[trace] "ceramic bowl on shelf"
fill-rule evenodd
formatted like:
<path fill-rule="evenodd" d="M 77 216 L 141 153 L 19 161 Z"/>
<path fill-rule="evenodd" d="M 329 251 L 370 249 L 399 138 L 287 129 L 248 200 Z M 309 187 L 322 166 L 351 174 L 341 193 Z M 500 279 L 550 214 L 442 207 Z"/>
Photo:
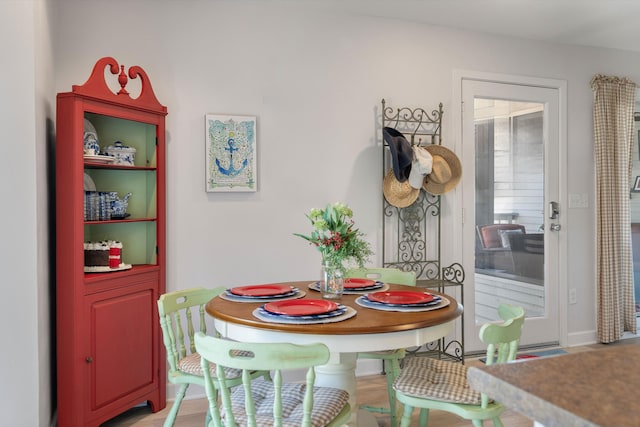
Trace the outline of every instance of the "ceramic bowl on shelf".
<path fill-rule="evenodd" d="M 125 145 L 120 141 L 116 141 L 114 144 L 109 146 L 105 148 L 105 154 L 115 158 L 115 164 L 121 165 L 134 166 L 136 152 L 136 148 Z"/>

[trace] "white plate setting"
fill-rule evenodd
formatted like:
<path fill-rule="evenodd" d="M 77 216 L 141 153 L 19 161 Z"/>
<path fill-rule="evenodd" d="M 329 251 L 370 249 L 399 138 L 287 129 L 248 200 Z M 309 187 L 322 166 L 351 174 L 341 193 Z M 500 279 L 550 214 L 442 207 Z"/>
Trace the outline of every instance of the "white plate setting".
<path fill-rule="evenodd" d="M 380 281 L 376 281 L 376 285 L 370 287 L 358 288 L 346 288 L 342 291 L 344 295 L 363 295 L 371 292 L 384 291 L 389 290 L 389 285 Z M 320 291 L 319 282 L 313 282 L 308 285 L 308 288 L 314 291 Z"/>
<path fill-rule="evenodd" d="M 94 273 L 113 272 L 131 269 L 133 265 L 129 264 L 122 264 L 118 267 L 113 268 L 106 266 L 85 266 L 84 268 L 84 272 L 90 273 Z"/>
<path fill-rule="evenodd" d="M 257 302 L 268 302 L 285 300 L 302 298 L 307 294 L 303 291 L 302 291 L 295 287 L 292 287 L 291 291 L 281 294 L 277 295 L 259 296 L 248 296 L 238 295 L 233 293 L 228 289 L 223 293 L 218 296 L 223 299 L 234 302 L 256 303 Z"/>
<path fill-rule="evenodd" d="M 363 296 L 356 298 L 355 303 L 361 306 L 372 309 L 384 311 L 413 312 L 429 311 L 443 308 L 449 305 L 450 301 L 445 297 L 439 297 L 439 299 L 428 303 L 420 304 L 387 304 L 369 300 L 364 294 Z"/>
<path fill-rule="evenodd" d="M 96 187 L 94 182 L 90 176 L 86 173 L 84 173 L 84 191 L 96 191 Z"/>
<path fill-rule="evenodd" d="M 262 321 L 271 323 L 294 324 L 312 324 L 333 323 L 342 321 L 354 317 L 357 313 L 357 311 L 349 306 L 339 305 L 337 309 L 331 312 L 322 314 L 306 316 L 289 316 L 267 312 L 262 306 L 253 311 L 253 316 Z"/>

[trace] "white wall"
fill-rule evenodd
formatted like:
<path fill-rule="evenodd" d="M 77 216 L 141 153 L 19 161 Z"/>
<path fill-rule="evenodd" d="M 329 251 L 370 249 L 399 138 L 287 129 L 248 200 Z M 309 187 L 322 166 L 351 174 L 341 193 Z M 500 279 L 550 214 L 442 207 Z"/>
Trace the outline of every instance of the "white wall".
<path fill-rule="evenodd" d="M 47 191 L 47 118 L 51 119 L 53 108 L 49 102 L 55 96 L 52 73 L 51 48 L 47 43 L 50 28 L 46 0 L 6 0 L 0 3 L 0 46 L 4 58 L 0 82 L 0 121 L 4 141 L 0 146 L 0 192 L 4 200 L 0 216 L 3 225 L 2 246 L 0 250 L 0 265 L 3 293 L 0 299 L 0 323 L 4 326 L 2 336 L 3 345 L 0 354 L 0 375 L 2 382 L 0 389 L 0 411 L 3 425 L 21 427 L 46 426 L 50 424 L 52 410 L 51 393 L 52 354 L 50 330 L 51 300 L 49 289 L 49 242 Z"/>
<path fill-rule="evenodd" d="M 440 101 L 444 103 L 444 144 L 452 147 L 456 140 L 451 124 L 452 70 L 462 69 L 568 80 L 568 192 L 589 194 L 590 208 L 569 210 L 565 228 L 568 237 L 571 286 L 579 289 L 578 303 L 567 308 L 569 334 L 577 334 L 595 330 L 594 270 L 594 242 L 593 171 L 590 79 L 597 73 L 628 76 L 640 82 L 640 55 L 628 52 L 558 45 L 489 36 L 399 21 L 344 14 L 315 6 L 288 2 L 163 2 L 129 1 L 125 11 L 100 1 L 58 1 L 56 27 L 56 91 L 65 91 L 86 80 L 96 59 L 109 55 L 126 65 L 140 65 L 148 72 L 159 100 L 168 106 L 168 256 L 168 290 L 198 285 L 224 285 L 313 278 L 317 273 L 320 256 L 291 233 L 310 229 L 303 214 L 310 208 L 341 199 L 353 206 L 358 224 L 377 247 L 380 223 L 381 181 L 378 117 L 382 97 L 392 106 L 421 106 L 435 109 Z M 205 113 L 249 114 L 258 116 L 259 191 L 254 194 L 205 194 L 203 117 Z"/>
<path fill-rule="evenodd" d="M 380 247 L 381 183 L 379 136 L 380 99 L 385 98 L 389 106 L 419 106 L 428 109 L 444 104 L 443 144 L 453 148 L 457 142 L 451 123 L 453 69 L 459 69 L 560 79 L 568 81 L 568 176 L 567 193 L 588 193 L 589 209 L 569 209 L 563 228 L 567 234 L 570 287 L 578 288 L 578 303 L 565 308 L 571 344 L 593 340 L 595 327 L 595 229 L 590 78 L 597 73 L 627 76 L 640 83 L 640 53 L 566 46 L 497 37 L 405 22 L 354 15 L 303 2 L 129 0 L 117 3 L 92 0 L 51 0 L 55 5 L 54 36 L 55 92 L 70 91 L 71 85 L 84 83 L 98 57 L 111 56 L 126 66 L 140 65 L 147 71 L 159 100 L 168 107 L 168 290 L 198 286 L 230 285 L 316 278 L 320 256 L 292 233 L 310 231 L 304 212 L 342 199 L 353 207 L 358 225 L 376 247 Z M 2 30 L 19 62 L 11 65 L 12 77 L 1 81 L 23 105 L 11 103 L 9 137 L 3 147 L 3 160 L 4 188 L 11 200 L 26 200 L 23 208 L 3 212 L 12 225 L 8 231 L 13 253 L 22 255 L 9 270 L 9 293 L 19 288 L 20 299 L 35 299 L 36 265 L 34 180 L 41 182 L 44 171 L 34 169 L 34 144 L 15 144 L 33 140 L 33 75 L 33 35 L 4 14 Z M 258 119 L 259 192 L 250 194 L 207 194 L 204 190 L 204 116 L 207 112 L 256 115 Z M 19 335 L 35 334 L 34 305 L 16 314 L 27 318 Z M 30 11 L 18 1 L 9 1 L 21 15 Z M 447 263 L 459 258 L 445 249 Z M 444 234 L 452 224 L 451 218 L 445 218 Z M 443 210 L 446 217 L 449 204 L 445 199 Z M 16 167 L 18 158 L 28 167 Z"/>
<path fill-rule="evenodd" d="M 50 426 L 56 408 L 51 396 L 56 387 L 55 376 L 55 358 L 51 355 L 55 348 L 55 309 L 52 305 L 55 300 L 55 282 L 53 275 L 55 266 L 52 256 L 52 246 L 56 241 L 49 231 L 55 228 L 53 212 L 55 197 L 55 135 L 55 97 L 53 57 L 51 31 L 51 12 L 52 6 L 50 0 L 35 0 L 34 31 L 36 42 L 34 51 L 35 81 L 35 132 L 36 214 L 37 256 L 34 269 L 37 276 L 37 294 L 36 298 L 38 339 L 37 364 L 39 377 L 38 404 L 39 426 Z"/>

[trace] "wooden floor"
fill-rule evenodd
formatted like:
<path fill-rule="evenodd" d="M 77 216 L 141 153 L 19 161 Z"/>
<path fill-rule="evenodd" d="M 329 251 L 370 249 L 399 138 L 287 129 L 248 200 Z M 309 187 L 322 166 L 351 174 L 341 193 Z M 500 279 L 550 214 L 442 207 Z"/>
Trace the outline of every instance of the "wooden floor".
<path fill-rule="evenodd" d="M 102 425 L 104 427 L 126 426 L 147 427 L 153 427 L 162 426 L 167 413 L 172 402 L 168 402 L 165 409 L 154 414 L 148 407 L 137 407 Z M 358 377 L 357 386 L 357 392 L 360 404 L 383 406 L 387 400 L 385 379 L 383 375 Z M 206 409 L 206 401 L 202 399 L 183 401 L 175 426 L 179 427 L 203 427 Z M 435 410 L 430 412 L 429 426 L 456 427 L 461 426 L 470 427 L 471 423 L 456 416 L 445 412 Z M 501 417 L 503 424 L 509 427 L 533 427 L 533 421 L 513 411 L 506 410 Z M 584 351 L 592 351 L 604 348 L 609 348 L 619 345 L 640 344 L 640 338 L 632 338 L 623 340 L 617 343 L 605 345 L 597 344 L 587 346 L 566 348 L 567 352 L 572 353 Z M 380 427 L 389 427 L 389 415 L 375 414 Z M 482 363 L 475 359 L 467 359 L 466 364 L 470 366 L 476 366 Z M 417 425 L 418 412 L 414 411 L 413 425 Z M 488 421 L 485 425 L 492 425 Z"/>

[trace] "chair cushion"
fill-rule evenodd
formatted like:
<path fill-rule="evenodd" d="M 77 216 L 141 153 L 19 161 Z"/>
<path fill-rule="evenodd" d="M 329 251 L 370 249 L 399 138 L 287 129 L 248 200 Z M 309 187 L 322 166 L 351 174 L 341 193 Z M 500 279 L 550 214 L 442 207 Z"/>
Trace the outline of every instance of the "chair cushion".
<path fill-rule="evenodd" d="M 326 387 L 314 387 L 313 408 L 311 416 L 311 423 L 313 427 L 325 426 L 339 414 L 347 403 L 349 396 L 347 392 L 339 389 Z M 286 383 L 282 387 L 282 403 L 283 427 L 298 427 L 302 424 L 304 395 L 306 388 L 306 384 Z M 255 408 L 257 425 L 266 427 L 274 425 L 273 414 L 273 406 L 274 398 L 273 383 L 259 379 L 254 381 L 251 385 Z M 245 412 L 245 395 L 243 387 L 236 387 L 232 393 L 231 399 L 235 419 L 239 426 L 247 426 L 247 420 Z"/>
<path fill-rule="evenodd" d="M 190 374 L 199 376 L 203 376 L 203 373 L 201 363 L 201 356 L 197 353 L 193 353 L 183 358 L 178 361 L 178 369 L 183 372 Z M 241 370 L 233 369 L 229 368 L 225 368 L 225 372 L 227 379 L 236 378 L 241 376 Z M 216 378 L 216 366 L 214 363 L 210 363 L 209 369 L 211 373 L 212 377 Z"/>
<path fill-rule="evenodd" d="M 478 230 L 480 235 L 482 246 L 483 244 L 484 249 L 493 249 L 504 248 L 500 234 L 500 230 L 514 230 L 518 229 L 525 233 L 525 229 L 523 225 L 517 224 L 489 224 L 491 225 L 478 226 Z"/>
<path fill-rule="evenodd" d="M 523 230 L 519 229 L 515 229 L 511 230 L 499 230 L 499 233 L 502 247 L 506 249 L 510 249 L 511 247 L 509 235 L 518 234 L 524 234 Z"/>
<path fill-rule="evenodd" d="M 544 254 L 544 235 L 540 233 L 541 234 L 537 234 L 529 235 L 524 240 L 524 248 L 526 252 L 538 254 Z"/>
<path fill-rule="evenodd" d="M 448 402 L 479 405 L 481 401 L 481 394 L 471 388 L 467 382 L 467 366 L 462 364 L 424 357 L 415 357 L 407 359 L 399 377 L 395 381 L 393 386 L 395 390 L 411 396 L 428 399 Z"/>

